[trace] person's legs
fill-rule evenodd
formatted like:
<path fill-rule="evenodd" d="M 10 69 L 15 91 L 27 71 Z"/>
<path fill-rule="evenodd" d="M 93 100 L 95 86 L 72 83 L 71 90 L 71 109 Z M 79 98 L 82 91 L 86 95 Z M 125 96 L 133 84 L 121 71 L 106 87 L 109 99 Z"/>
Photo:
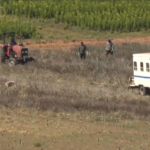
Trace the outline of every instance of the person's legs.
<path fill-rule="evenodd" d="M 83 58 L 86 59 L 86 54 L 83 54 Z"/>
<path fill-rule="evenodd" d="M 113 55 L 113 51 L 111 51 L 111 55 Z"/>
<path fill-rule="evenodd" d="M 109 50 L 106 51 L 106 56 L 108 56 L 111 51 Z"/>
<path fill-rule="evenodd" d="M 87 54 L 83 53 L 81 54 L 80 55 L 81 60 L 82 59 L 86 59 L 86 55 Z"/>
<path fill-rule="evenodd" d="M 80 58 L 83 59 L 83 54 L 80 54 Z"/>

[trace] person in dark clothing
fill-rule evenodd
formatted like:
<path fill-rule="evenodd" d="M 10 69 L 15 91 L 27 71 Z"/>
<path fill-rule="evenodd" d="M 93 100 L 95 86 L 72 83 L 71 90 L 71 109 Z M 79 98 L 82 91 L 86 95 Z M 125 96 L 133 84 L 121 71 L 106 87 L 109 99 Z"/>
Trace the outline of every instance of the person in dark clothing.
<path fill-rule="evenodd" d="M 83 44 L 85 43 L 81 42 L 81 46 L 80 44 L 78 55 L 80 55 L 81 60 L 82 59 L 85 59 L 86 57 L 86 52 L 88 55 L 87 47 Z"/>
<path fill-rule="evenodd" d="M 17 43 L 14 38 L 11 38 L 10 42 L 10 46 L 16 45 Z"/>
<path fill-rule="evenodd" d="M 106 45 L 106 56 L 110 55 L 109 54 L 113 55 L 113 43 L 109 38 Z"/>
<path fill-rule="evenodd" d="M 17 43 L 14 38 L 11 38 L 10 43 L 10 52 L 13 52 L 13 46 L 16 45 L 17 45 Z"/>

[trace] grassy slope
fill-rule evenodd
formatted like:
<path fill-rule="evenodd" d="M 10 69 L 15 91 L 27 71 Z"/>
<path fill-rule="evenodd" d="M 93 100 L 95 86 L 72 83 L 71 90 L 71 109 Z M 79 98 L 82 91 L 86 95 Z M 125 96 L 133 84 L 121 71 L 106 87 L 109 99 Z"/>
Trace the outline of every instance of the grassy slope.
<path fill-rule="evenodd" d="M 108 31 L 104 32 L 95 31 L 86 29 L 81 29 L 77 27 L 66 27 L 63 23 L 57 24 L 56 25 L 54 19 L 34 19 L 36 18 L 30 20 L 35 25 L 37 32 L 38 37 L 34 37 L 30 40 L 34 41 L 41 40 L 49 41 L 58 40 L 66 40 L 64 41 L 75 40 L 92 39 L 100 39 L 117 38 L 134 37 L 146 37 L 150 35 L 150 32 L 145 31 L 128 33 L 124 33 L 116 32 L 112 33 Z M 29 39 L 27 40 L 24 39 L 23 41 L 29 41 Z M 12 16 L 12 18 L 15 18 L 15 16 Z M 24 18 L 25 21 L 28 18 Z M 9 41 L 9 39 L 6 40 Z M 1 40 L 0 40 L 1 42 L 3 41 Z M 18 41 L 20 42 L 19 39 Z M 40 37 L 41 35 L 41 39 Z"/>
<path fill-rule="evenodd" d="M 139 32 L 128 33 L 124 33 L 114 32 L 116 33 L 105 32 L 91 31 L 93 30 L 83 29 L 83 30 L 76 27 L 68 28 L 66 28 L 64 24 L 55 24 L 54 20 L 53 19 L 47 20 L 39 19 L 32 19 L 32 21 L 35 25 L 38 33 L 42 36 L 44 40 L 64 40 L 72 40 L 89 39 L 101 39 L 114 38 L 131 37 L 145 37 L 150 35 L 150 33 L 148 32 L 143 31 Z"/>

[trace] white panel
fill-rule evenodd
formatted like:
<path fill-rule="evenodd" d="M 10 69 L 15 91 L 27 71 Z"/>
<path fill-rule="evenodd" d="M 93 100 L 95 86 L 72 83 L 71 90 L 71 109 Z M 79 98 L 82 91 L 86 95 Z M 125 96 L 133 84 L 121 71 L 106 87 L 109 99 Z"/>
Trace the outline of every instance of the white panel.
<path fill-rule="evenodd" d="M 134 70 L 134 69 L 133 67 L 134 80 L 135 85 L 142 85 L 146 87 L 150 87 L 150 72 L 147 72 L 146 69 L 146 63 L 149 63 L 150 65 L 150 58 L 146 55 L 141 57 L 140 55 L 140 58 L 138 54 L 137 57 L 135 54 L 133 57 L 133 62 L 136 61 L 137 63 L 137 71 Z M 145 70 L 141 71 L 140 66 L 140 62 L 143 62 L 143 69 Z"/>

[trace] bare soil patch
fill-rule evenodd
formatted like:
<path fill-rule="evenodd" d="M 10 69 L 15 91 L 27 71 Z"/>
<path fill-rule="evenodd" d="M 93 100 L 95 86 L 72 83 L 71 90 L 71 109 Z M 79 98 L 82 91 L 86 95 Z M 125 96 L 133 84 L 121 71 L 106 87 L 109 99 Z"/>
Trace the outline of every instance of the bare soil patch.
<path fill-rule="evenodd" d="M 35 49 L 61 49 L 59 48 L 63 49 L 67 49 L 66 50 L 72 47 L 74 47 L 80 45 L 81 40 L 76 40 L 66 41 L 62 40 L 50 41 L 42 41 L 34 42 L 30 40 L 24 43 L 28 48 Z M 139 37 L 135 38 L 128 37 L 124 38 L 117 38 L 113 39 L 113 41 L 115 44 L 119 44 L 136 43 L 149 43 L 150 41 L 150 37 Z M 102 45 L 106 44 L 107 39 L 83 39 L 82 41 L 87 45 L 96 45 L 94 46 Z"/>
<path fill-rule="evenodd" d="M 65 149 L 68 150 L 75 150 L 79 149 L 86 150 L 93 150 L 102 149 L 109 150 L 111 146 L 111 150 L 122 149 L 126 150 L 131 149 L 135 150 L 138 149 L 149 149 L 149 142 L 150 138 L 149 127 L 149 123 L 140 121 L 133 121 L 127 120 L 114 122 L 112 121 L 95 121 L 93 116 L 85 115 L 81 113 L 73 114 L 58 113 L 46 112 L 39 112 L 35 110 L 13 109 L 9 109 L 1 106 L 0 111 L 0 117 L 1 121 L 0 136 L 1 141 L 0 144 L 0 150 L 8 150 L 12 149 L 19 150 L 37 150 L 35 149 L 44 150 L 54 150 L 52 149 L 61 150 Z"/>

